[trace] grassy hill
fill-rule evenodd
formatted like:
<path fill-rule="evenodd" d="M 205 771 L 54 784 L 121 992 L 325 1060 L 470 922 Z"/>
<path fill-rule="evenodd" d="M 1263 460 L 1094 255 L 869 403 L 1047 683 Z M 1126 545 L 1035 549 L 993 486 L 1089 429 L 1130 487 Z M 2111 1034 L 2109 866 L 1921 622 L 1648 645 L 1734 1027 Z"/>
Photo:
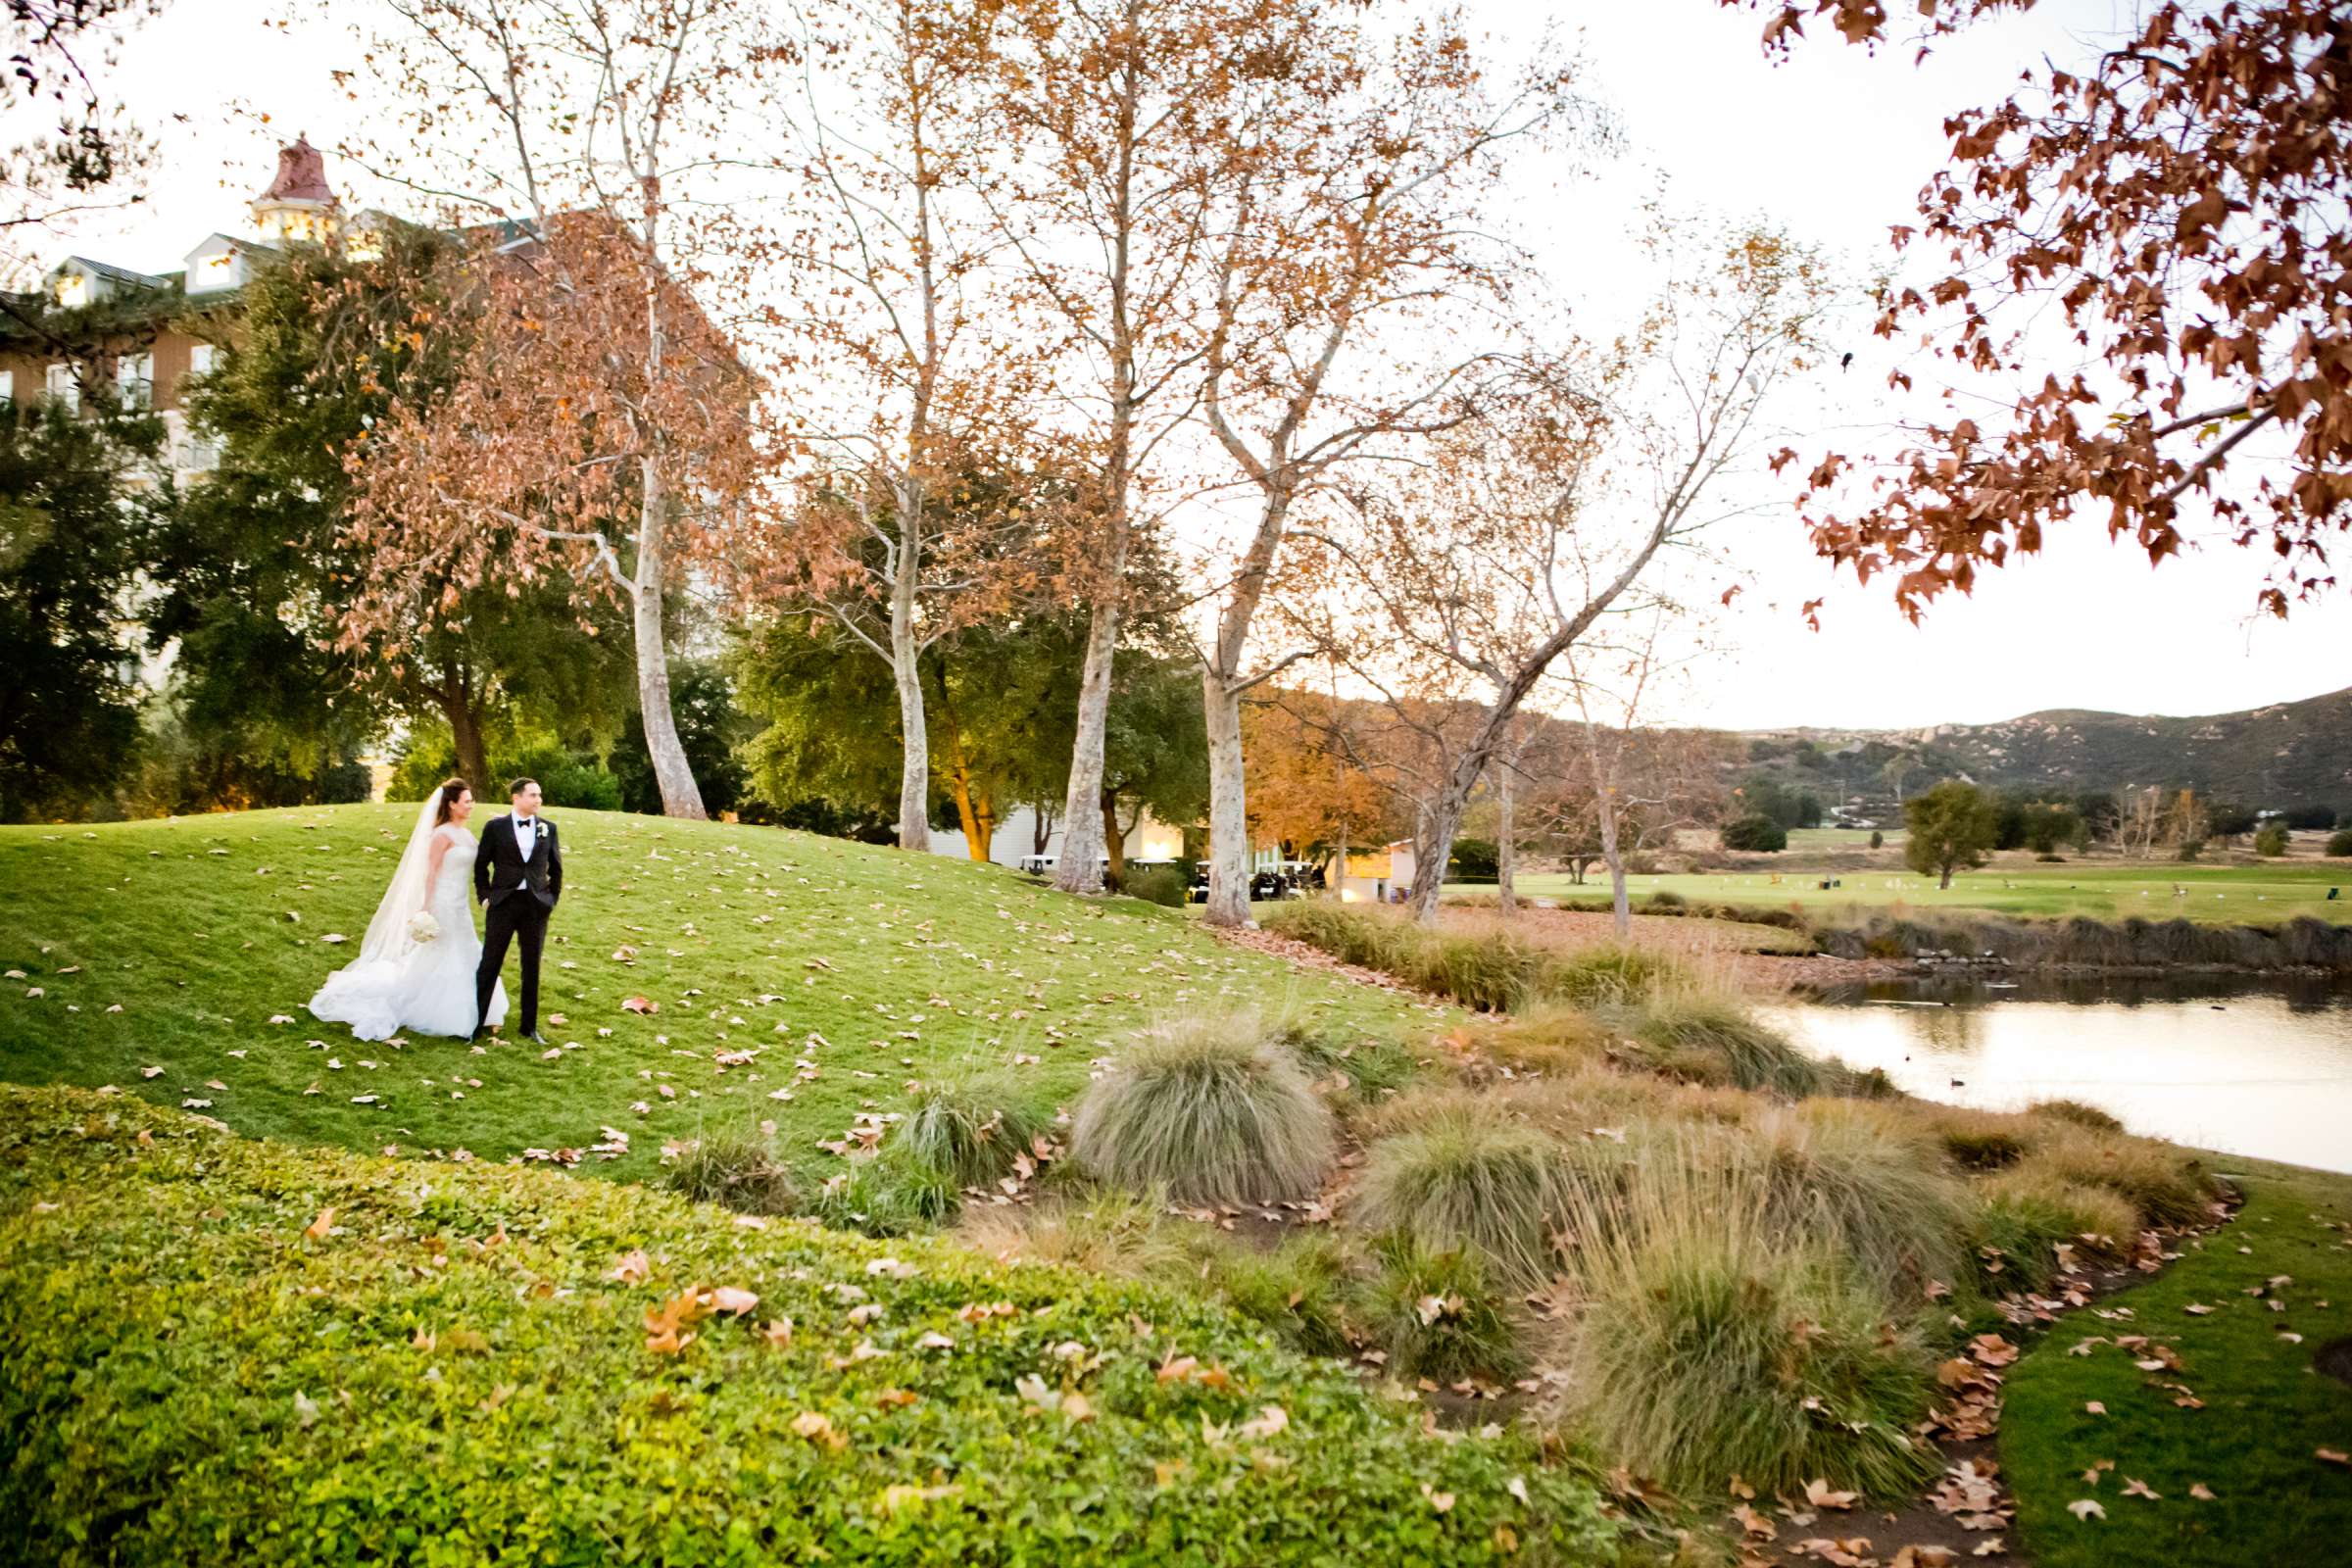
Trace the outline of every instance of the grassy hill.
<path fill-rule="evenodd" d="M 772 1122 L 785 1156 L 820 1180 L 841 1162 L 818 1146 L 905 1105 L 910 1086 L 943 1075 L 994 1069 L 1030 1084 L 1041 1110 L 1062 1103 L 1087 1078 L 1090 1064 L 1141 1028 L 1203 1008 L 1250 1007 L 1329 1033 L 1391 1037 L 1427 1010 L 1401 997 L 1330 980 L 1218 944 L 1180 912 L 1126 900 L 1069 900 L 1004 869 L 778 830 L 582 811 L 558 812 L 566 838 L 566 891 L 547 947 L 541 1027 L 556 1056 L 507 1039 L 481 1048 L 435 1037 L 368 1045 L 312 1018 L 303 1005 L 327 974 L 354 956 L 415 812 L 405 806 L 323 807 L 94 827 L 0 827 L 0 1076 L 20 1082 L 125 1085 L 161 1104 L 198 1109 L 246 1134 L 502 1160 L 533 1150 L 576 1159 L 580 1170 L 643 1180 L 665 1142 Z"/>

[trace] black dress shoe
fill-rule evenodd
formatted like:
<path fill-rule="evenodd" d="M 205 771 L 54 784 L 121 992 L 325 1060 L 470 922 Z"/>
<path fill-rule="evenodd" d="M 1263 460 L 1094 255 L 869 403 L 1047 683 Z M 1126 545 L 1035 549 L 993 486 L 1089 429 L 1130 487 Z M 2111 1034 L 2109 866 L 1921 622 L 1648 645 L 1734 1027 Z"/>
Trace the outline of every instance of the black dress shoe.
<path fill-rule="evenodd" d="M 522 1042 L 537 1046 L 545 1047 L 548 1043 L 541 1034 L 534 1030 L 522 1034 L 517 1038 Z"/>

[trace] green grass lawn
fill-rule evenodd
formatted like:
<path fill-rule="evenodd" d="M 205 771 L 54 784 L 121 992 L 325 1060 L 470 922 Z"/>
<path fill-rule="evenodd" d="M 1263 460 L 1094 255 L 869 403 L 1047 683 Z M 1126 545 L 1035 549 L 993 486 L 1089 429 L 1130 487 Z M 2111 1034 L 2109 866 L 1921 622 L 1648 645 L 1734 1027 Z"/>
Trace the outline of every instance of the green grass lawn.
<path fill-rule="evenodd" d="M 240 1131 L 356 1147 L 506 1158 L 530 1149 L 585 1151 L 579 1170 L 643 1180 L 664 1142 L 772 1120 L 782 1152 L 807 1175 L 840 1168 L 816 1144 L 844 1137 L 858 1114 L 901 1108 L 909 1083 L 966 1069 L 997 1068 L 1033 1079 L 1040 1106 L 1063 1103 L 1087 1079 L 1088 1065 L 1144 1026 L 1204 1008 L 1246 1007 L 1391 1037 L 1431 1015 L 1393 997 L 1222 946 L 1177 909 L 1060 896 L 1008 870 L 773 829 L 565 810 L 566 893 L 549 933 L 540 1025 L 558 1057 L 524 1045 L 423 1038 L 369 1045 L 311 1018 L 304 1004 L 328 972 L 353 957 L 416 810 L 400 805 L 301 808 L 101 826 L 0 828 L 0 968 L 24 972 L 0 988 L 0 1077 L 30 1083 L 119 1084 L 168 1106 L 190 1102 Z M 609 1159 L 594 1152 L 611 1127 L 628 1135 L 628 1152 Z M 635 995 L 660 1005 L 652 1015 L 623 1010 Z"/>
<path fill-rule="evenodd" d="M 1803 872 L 1743 871 L 1629 877 L 1629 891 L 1637 904 L 1658 890 L 1672 892 L 1690 901 L 1774 908 L 1795 908 L 1819 916 L 1863 915 L 1900 905 L 1916 911 L 1982 910 L 2020 915 L 2168 919 L 2268 925 L 2302 916 L 2352 923 L 2352 863 L 2280 862 L 2236 866 L 2071 863 L 2057 865 L 2006 860 L 1983 870 L 1957 874 L 1949 891 L 1938 891 L 1936 879 L 1893 867 L 1864 871 Z M 1519 877 L 1517 887 L 1527 896 L 1602 901 L 1609 896 L 1605 874 L 1575 886 L 1564 873 Z M 1465 886 L 1461 897 L 1493 892 L 1491 887 Z M 1842 885 L 1825 890 L 1819 884 L 1834 877 Z M 2343 890 L 2333 902 L 2326 897 L 2331 887 Z"/>
<path fill-rule="evenodd" d="M 2236 1221 L 2148 1283 L 2063 1321 L 2016 1369 L 2009 1382 L 2000 1452 L 2018 1500 L 2022 1542 L 2037 1568 L 2083 1568 L 2120 1563 L 2160 1563 L 2172 1568 L 2320 1568 L 2352 1560 L 2352 1467 L 2321 1460 L 2318 1449 L 2352 1455 L 2352 1389 L 2315 1370 L 2314 1351 L 2352 1333 L 2352 1178 L 2224 1158 L 2221 1168 L 2245 1171 L 2250 1200 Z M 2180 1370 L 2139 1368 L 2160 1346 L 2178 1358 Z M 2079 1518 L 2069 1507 L 2086 1498 L 2104 1513 Z M 2116 1336 L 2146 1336 L 2147 1347 L 2118 1347 Z M 2180 1385 L 2192 1392 L 2202 1407 L 2181 1405 Z M 2126 1491 L 2136 1480 L 2156 1497 Z"/>

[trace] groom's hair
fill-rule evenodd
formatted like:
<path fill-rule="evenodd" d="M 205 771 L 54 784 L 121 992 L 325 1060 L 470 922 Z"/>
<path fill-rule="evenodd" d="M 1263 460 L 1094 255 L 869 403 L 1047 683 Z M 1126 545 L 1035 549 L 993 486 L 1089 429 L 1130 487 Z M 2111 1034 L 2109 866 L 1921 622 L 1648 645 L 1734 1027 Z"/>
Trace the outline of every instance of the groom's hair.
<path fill-rule="evenodd" d="M 529 789 L 537 787 L 537 780 L 527 777 L 518 777 L 513 780 L 510 790 L 511 796 L 517 796 Z"/>
<path fill-rule="evenodd" d="M 435 819 L 436 826 L 445 824 L 450 820 L 454 805 L 470 788 L 464 778 L 453 777 L 443 783 L 438 790 L 439 797 Z"/>

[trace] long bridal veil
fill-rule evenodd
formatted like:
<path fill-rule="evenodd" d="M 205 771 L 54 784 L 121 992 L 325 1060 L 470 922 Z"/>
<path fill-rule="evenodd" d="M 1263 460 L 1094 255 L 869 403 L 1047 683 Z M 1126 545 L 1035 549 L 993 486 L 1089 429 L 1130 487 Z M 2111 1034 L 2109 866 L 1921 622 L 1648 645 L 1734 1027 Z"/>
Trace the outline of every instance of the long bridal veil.
<path fill-rule="evenodd" d="M 370 921 L 357 959 L 330 975 L 310 1004 L 310 1010 L 323 1021 L 361 1023 L 376 1011 L 393 991 L 402 966 L 418 946 L 408 931 L 411 917 L 423 908 L 431 842 L 442 793 L 437 787 L 426 797 L 388 886 Z"/>

